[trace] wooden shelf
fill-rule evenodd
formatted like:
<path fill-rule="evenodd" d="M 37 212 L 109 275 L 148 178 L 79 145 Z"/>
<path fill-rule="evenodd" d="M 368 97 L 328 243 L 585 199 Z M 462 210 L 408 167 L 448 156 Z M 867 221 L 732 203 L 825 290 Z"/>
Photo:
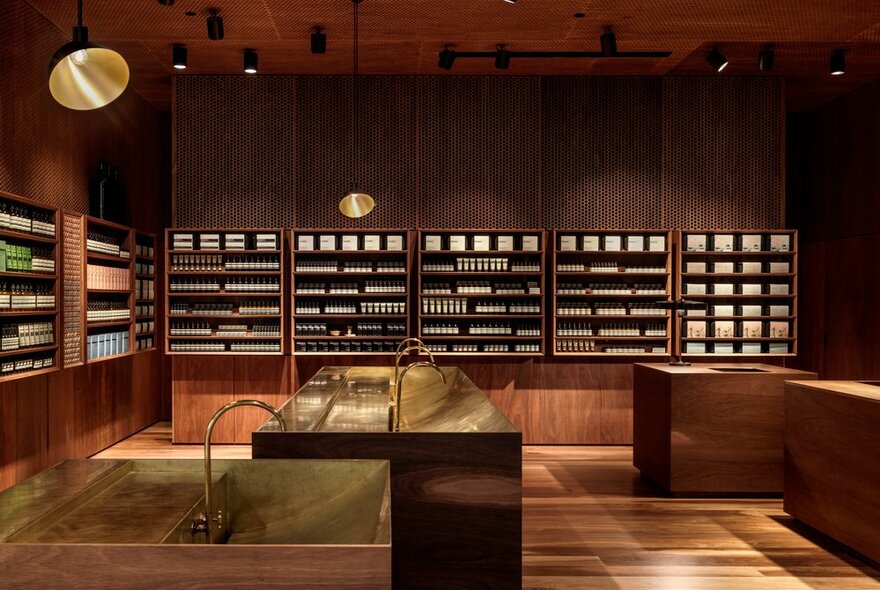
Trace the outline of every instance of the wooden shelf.
<path fill-rule="evenodd" d="M 765 273 L 760 273 L 681 273 L 681 278 L 710 278 L 714 277 L 733 278 L 741 277 L 748 278 L 791 278 L 795 276 L 795 273 Z"/>
<path fill-rule="evenodd" d="M 130 356 L 134 354 L 134 351 L 129 350 L 129 351 L 122 353 L 118 353 L 114 355 L 105 356 L 97 358 L 91 359 L 87 358 L 86 363 L 88 364 L 92 364 L 124 357 Z"/>
<path fill-rule="evenodd" d="M 588 340 L 602 342 L 631 342 L 635 345 L 637 345 L 641 342 L 653 342 L 666 341 L 670 340 L 670 336 L 659 336 L 655 337 L 647 336 L 616 337 L 602 336 L 559 336 L 557 335 L 553 337 L 558 340 Z"/>
<path fill-rule="evenodd" d="M 543 298 L 545 294 L 509 294 L 487 293 L 463 293 L 441 294 L 429 294 L 419 293 L 419 297 L 433 298 L 444 297 L 467 298 L 465 297 L 476 298 Z"/>
<path fill-rule="evenodd" d="M 294 250 L 294 255 L 298 256 L 307 255 L 318 255 L 322 256 L 331 255 L 387 255 L 406 256 L 409 250 Z M 399 235 L 400 232 L 387 232 L 383 230 L 377 233 L 392 235 Z"/>
<path fill-rule="evenodd" d="M 564 321 L 584 319 L 603 320 L 613 322 L 631 320 L 652 320 L 660 322 L 666 321 L 670 316 L 667 314 L 658 316 L 646 315 L 599 315 L 595 314 L 587 315 L 576 315 L 554 314 L 555 319 Z"/>
<path fill-rule="evenodd" d="M 752 295 L 736 294 L 681 294 L 686 299 L 768 299 L 793 299 L 797 295 L 793 294 L 756 294 Z"/>
<path fill-rule="evenodd" d="M 4 311 L 0 312 L 0 317 L 14 317 L 25 316 L 48 315 L 55 315 L 60 312 L 57 310 L 17 310 L 13 311 Z"/>
<path fill-rule="evenodd" d="M 597 294 L 593 293 L 575 294 L 554 293 L 554 296 L 567 298 L 571 297 L 591 299 L 605 299 L 628 298 L 652 298 L 658 301 L 666 299 L 670 295 L 666 294 Z"/>
<path fill-rule="evenodd" d="M 380 352 L 363 352 L 337 351 L 339 352 L 331 351 L 315 352 L 295 351 L 291 354 L 294 356 L 395 356 L 396 352 L 388 352 L 384 351 Z"/>
<path fill-rule="evenodd" d="M 484 256 L 493 256 L 498 254 L 509 255 L 524 255 L 539 256 L 543 258 L 544 249 L 538 250 L 483 250 L 479 251 L 473 250 L 426 250 L 422 249 L 417 252 L 421 255 L 442 255 L 447 256 L 451 255 Z M 509 235 L 504 232 L 497 230 L 492 230 L 488 233 L 493 233 L 499 235 Z M 536 230 L 535 233 L 543 233 L 543 230 Z M 428 233 L 425 229 L 421 233 Z"/>
<path fill-rule="evenodd" d="M 255 340 L 267 340 L 280 341 L 282 336 L 255 336 L 251 334 L 242 336 L 221 336 L 217 335 L 205 336 L 189 335 L 185 336 L 179 335 L 172 335 L 168 334 L 167 338 L 175 340 Z"/>
<path fill-rule="evenodd" d="M 688 342 L 770 342 L 789 342 L 796 339 L 793 337 L 776 338 L 772 337 L 717 337 L 695 338 L 683 337 L 681 341 Z"/>
<path fill-rule="evenodd" d="M 0 383 L 13 380 L 40 375 L 53 372 L 60 370 L 60 368 L 56 362 L 51 367 L 25 371 L 15 372 L 5 375 L 0 375 Z"/>
<path fill-rule="evenodd" d="M 280 356 L 284 353 L 280 351 L 268 352 L 255 352 L 251 351 L 247 352 L 241 351 L 232 351 L 228 350 L 224 351 L 209 351 L 195 352 L 171 351 L 170 349 L 165 352 L 166 355 L 185 356 Z"/>
<path fill-rule="evenodd" d="M 282 250 L 278 249 L 272 250 L 227 250 L 168 250 L 167 252 L 169 256 L 184 254 L 184 255 L 201 254 L 206 254 L 210 255 L 217 254 L 281 254 Z"/>
<path fill-rule="evenodd" d="M 321 319 L 325 320 L 330 319 L 360 319 L 366 321 L 372 319 L 407 319 L 409 314 L 330 314 L 324 313 L 322 314 L 295 314 L 291 317 L 295 319 Z"/>
<path fill-rule="evenodd" d="M 593 251 L 577 250 L 556 250 L 556 256 L 580 255 L 589 256 L 597 255 L 604 256 L 614 255 L 629 256 L 668 256 L 671 252 L 669 249 L 661 251 L 634 251 L 620 250 L 616 251 L 608 250 L 597 250 Z M 665 236 L 669 232 L 660 232 Z M 562 232 L 557 229 L 557 235 Z"/>
<path fill-rule="evenodd" d="M 543 275 L 543 271 L 422 271 L 419 276 L 428 277 L 481 277 L 485 276 L 498 277 L 509 276 L 513 277 L 520 276 L 532 276 L 537 277 Z"/>
<path fill-rule="evenodd" d="M 87 288 L 86 291 L 88 293 L 93 293 L 116 294 L 132 294 L 132 289 L 101 289 Z"/>
<path fill-rule="evenodd" d="M 326 276 L 331 277 L 336 280 L 342 277 L 349 276 L 404 276 L 408 274 L 407 271 L 381 271 L 369 272 L 365 271 L 361 272 L 341 271 L 329 271 L 296 271 L 296 275 L 313 279 L 315 275 L 320 276 Z"/>
<path fill-rule="evenodd" d="M 270 297 L 280 297 L 283 292 L 227 292 L 223 291 L 215 292 L 173 292 L 169 291 L 168 293 L 169 297 L 255 297 L 259 296 Z"/>
<path fill-rule="evenodd" d="M 635 272 L 611 271 L 592 272 L 594 271 L 556 271 L 555 274 L 558 278 L 571 277 L 626 277 L 643 278 L 647 277 L 666 278 L 668 273 Z"/>
<path fill-rule="evenodd" d="M 21 348 L 12 350 L 6 350 L 0 351 L 0 357 L 4 357 L 24 355 L 32 354 L 54 350 L 58 348 L 58 344 L 49 345 L 36 347 Z"/>
<path fill-rule="evenodd" d="M 465 314 L 461 315 L 453 314 L 419 314 L 419 318 L 430 319 L 442 319 L 447 320 L 470 319 L 501 319 L 508 322 L 512 319 L 541 319 L 545 316 L 542 314 L 516 314 L 508 312 L 507 313 L 485 314 Z"/>
<path fill-rule="evenodd" d="M 494 335 L 472 335 L 468 334 L 450 335 L 444 335 L 426 334 L 422 333 L 422 339 L 427 340 L 465 340 L 469 341 L 478 340 L 486 341 L 486 343 L 493 343 L 496 341 L 523 341 L 544 340 L 544 335 L 536 336 Z"/>
<path fill-rule="evenodd" d="M 326 293 L 322 294 L 318 293 L 294 293 L 294 297 L 298 298 L 303 297 L 334 298 L 334 299 L 343 298 L 362 297 L 385 298 L 407 298 L 409 293 Z"/>
<path fill-rule="evenodd" d="M 191 319 L 197 319 L 201 318 L 208 319 L 279 319 L 283 317 L 279 314 L 245 314 L 241 315 L 237 314 L 168 314 L 168 319 L 172 320 L 180 318 Z M 140 316 L 143 317 L 153 317 L 151 316 Z"/>
<path fill-rule="evenodd" d="M 493 356 L 516 357 L 539 357 L 544 356 L 544 352 L 518 352 L 512 351 L 490 352 L 479 351 L 469 352 L 445 351 L 431 351 L 433 356 L 443 356 L 447 357 L 458 356 L 464 356 L 468 357 L 475 356 Z M 427 356 L 426 354 L 422 356 Z"/>
<path fill-rule="evenodd" d="M 94 328 L 98 328 L 117 327 L 126 326 L 130 324 L 132 320 L 128 319 L 129 320 L 120 320 L 101 322 L 87 322 L 86 326 L 90 329 Z"/>
<path fill-rule="evenodd" d="M 683 257 L 692 256 L 739 256 L 754 257 L 791 256 L 796 253 L 793 251 L 682 251 L 681 254 Z M 687 233 L 700 233 L 698 232 L 684 232 Z"/>
<path fill-rule="evenodd" d="M 124 263 L 125 265 L 129 265 L 133 262 L 131 258 L 125 258 L 121 257 L 87 250 L 86 255 L 88 259 L 95 260 L 107 261 L 117 263 Z"/>
<path fill-rule="evenodd" d="M 294 341 L 337 341 L 341 342 L 348 341 L 372 341 L 376 340 L 389 341 L 400 341 L 407 337 L 405 335 L 389 336 L 385 335 L 381 336 L 364 336 L 360 335 L 354 336 L 347 336 L 343 335 L 337 336 L 300 336 L 294 335 Z"/>
<path fill-rule="evenodd" d="M 58 278 L 58 274 L 18 271 L 0 271 L 0 277 L 19 278 L 27 278 L 38 279 L 55 280 Z"/>
<path fill-rule="evenodd" d="M 57 239 L 54 238 L 22 231 L 18 231 L 10 229 L 0 228 L 0 238 L 5 238 L 24 241 L 39 244 L 49 245 L 53 246 L 57 244 Z M 57 223 L 56 225 L 56 232 L 57 230 Z"/>
<path fill-rule="evenodd" d="M 649 357 L 655 358 L 658 357 L 669 357 L 670 353 L 666 352 L 654 353 L 642 352 L 624 353 L 602 352 L 568 352 L 556 351 L 553 356 L 588 356 L 603 357 L 607 358 L 612 357 L 630 358 Z"/>
<path fill-rule="evenodd" d="M 254 271 L 232 270 L 219 270 L 217 271 L 167 271 L 167 276 L 197 276 L 195 275 L 208 276 L 238 275 L 249 276 L 276 276 L 280 275 L 280 271 Z"/>

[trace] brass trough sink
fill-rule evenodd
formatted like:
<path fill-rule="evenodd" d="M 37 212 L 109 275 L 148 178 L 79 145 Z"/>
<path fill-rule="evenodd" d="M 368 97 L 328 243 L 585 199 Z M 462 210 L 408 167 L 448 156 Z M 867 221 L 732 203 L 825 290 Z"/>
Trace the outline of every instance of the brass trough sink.
<path fill-rule="evenodd" d="M 216 460 L 213 467 L 213 502 L 223 517 L 212 544 L 207 544 L 206 532 L 193 532 L 192 519 L 204 511 L 204 466 L 202 460 L 67 461 L 0 494 L 0 567 L 7 585 L 18 588 L 238 588 L 284 587 L 293 588 L 391 588 L 391 549 L 389 463 L 381 460 Z"/>

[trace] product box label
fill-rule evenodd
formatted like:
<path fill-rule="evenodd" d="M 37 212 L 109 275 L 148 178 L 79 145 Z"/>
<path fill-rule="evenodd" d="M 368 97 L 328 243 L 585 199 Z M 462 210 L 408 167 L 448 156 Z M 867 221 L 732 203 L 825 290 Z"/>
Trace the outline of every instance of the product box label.
<path fill-rule="evenodd" d="M 297 238 L 297 249 L 304 251 L 313 251 L 315 247 L 315 241 L 314 236 L 310 235 L 299 235 Z"/>
<path fill-rule="evenodd" d="M 337 250 L 336 240 L 336 236 L 332 235 L 321 235 L 319 240 L 320 246 L 320 250 Z"/>
<path fill-rule="evenodd" d="M 462 235 L 454 235 L 449 237 L 450 243 L 450 250 L 459 251 L 463 251 L 467 249 L 466 244 L 466 236 Z"/>
<path fill-rule="evenodd" d="M 665 236 L 649 236 L 649 251 L 666 251 L 666 245 Z"/>
<path fill-rule="evenodd" d="M 350 251 L 354 251 L 358 250 L 358 237 L 355 235 L 342 235 L 342 250 Z"/>
<path fill-rule="evenodd" d="M 576 242 L 577 244 L 577 237 L 573 235 L 561 235 L 560 238 L 560 251 L 573 251 L 577 249 Z"/>
<path fill-rule="evenodd" d="M 442 250 L 441 236 L 437 235 L 425 235 L 425 244 L 424 246 L 425 250 Z"/>
<path fill-rule="evenodd" d="M 707 238 L 706 234 L 693 234 L 691 235 L 686 235 L 685 240 L 686 250 L 690 252 L 698 252 L 706 250 Z"/>

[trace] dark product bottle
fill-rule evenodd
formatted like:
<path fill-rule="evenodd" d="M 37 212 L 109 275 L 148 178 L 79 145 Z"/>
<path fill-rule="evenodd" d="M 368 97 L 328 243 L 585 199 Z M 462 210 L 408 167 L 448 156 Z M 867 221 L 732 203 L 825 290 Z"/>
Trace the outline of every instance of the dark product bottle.
<path fill-rule="evenodd" d="M 101 160 L 97 174 L 91 181 L 89 185 L 89 212 L 92 216 L 122 224 L 127 224 L 127 208 L 125 188 L 119 177 L 118 168 Z"/>

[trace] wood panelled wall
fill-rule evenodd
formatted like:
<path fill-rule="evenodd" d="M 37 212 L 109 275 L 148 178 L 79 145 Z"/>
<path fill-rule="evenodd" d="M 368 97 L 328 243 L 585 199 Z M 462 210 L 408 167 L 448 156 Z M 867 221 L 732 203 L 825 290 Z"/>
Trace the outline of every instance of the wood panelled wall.
<path fill-rule="evenodd" d="M 356 155 L 351 143 L 351 78 L 318 76 L 182 76 L 175 76 L 174 131 L 175 159 L 174 221 L 177 226 L 488 228 L 725 228 L 780 228 L 784 214 L 784 114 L 782 81 L 770 78 L 456 77 L 369 76 L 361 79 L 361 138 Z M 632 388 L 631 360 L 593 362 L 551 359 L 507 360 L 499 358 L 457 363 L 523 431 L 526 443 L 627 443 L 631 441 Z M 220 391 L 225 401 L 253 392 L 281 401 L 323 365 L 363 362 L 364 357 L 296 357 L 279 365 L 259 359 L 237 358 L 232 364 L 208 357 L 174 357 L 173 386 L 187 396 L 202 425 L 218 406 Z M 337 203 L 353 175 L 378 199 L 375 211 L 362 220 L 351 221 L 338 214 Z M 232 420 L 218 436 L 247 441 L 246 424 Z M 262 362 L 278 380 L 253 384 Z M 207 380 L 204 366 L 222 367 L 223 376 Z"/>
<path fill-rule="evenodd" d="M 4 81 L 0 97 L 0 189 L 78 213 L 88 213 L 88 181 L 101 158 L 118 165 L 129 195 L 133 226 L 160 234 L 168 199 L 168 173 L 171 159 L 163 154 L 170 132 L 170 121 L 129 88 L 118 101 L 103 109 L 87 112 L 70 111 L 55 103 L 47 88 L 47 64 L 53 52 L 69 39 L 22 0 L 12 0 L 4 5 L 6 35 L 0 46 L 0 67 Z M 162 359 L 157 351 L 5 383 L 0 388 L 0 490 L 64 459 L 90 456 L 161 417 Z"/>
<path fill-rule="evenodd" d="M 788 211 L 790 222 L 800 230 L 800 317 L 799 360 L 804 368 L 817 371 L 823 379 L 880 379 L 880 308 L 877 304 L 877 295 L 880 291 L 880 266 L 877 255 L 880 250 L 880 169 L 877 162 L 880 151 L 880 113 L 876 107 L 880 98 L 880 82 L 874 82 L 808 113 L 790 116 L 788 127 L 788 177 L 790 201 Z"/>

